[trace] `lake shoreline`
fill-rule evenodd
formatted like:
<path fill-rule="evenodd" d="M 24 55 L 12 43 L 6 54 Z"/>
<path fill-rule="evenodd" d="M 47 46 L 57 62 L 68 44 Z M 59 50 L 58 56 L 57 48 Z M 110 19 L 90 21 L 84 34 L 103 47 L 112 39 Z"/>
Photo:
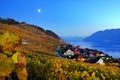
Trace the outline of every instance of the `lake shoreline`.
<path fill-rule="evenodd" d="M 63 38 L 64 41 L 75 46 L 79 45 L 81 48 L 85 48 L 94 49 L 101 51 L 104 53 L 109 55 L 113 57 L 114 58 L 120 58 L 120 45 L 113 45 L 115 44 L 111 45 L 104 45 L 103 43 L 99 43 L 87 42 L 83 41 L 83 38 Z"/>

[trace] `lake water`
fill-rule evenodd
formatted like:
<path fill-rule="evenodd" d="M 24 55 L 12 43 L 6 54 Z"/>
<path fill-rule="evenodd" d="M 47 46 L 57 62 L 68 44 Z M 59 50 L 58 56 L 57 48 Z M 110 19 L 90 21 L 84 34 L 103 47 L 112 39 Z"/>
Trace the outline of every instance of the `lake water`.
<path fill-rule="evenodd" d="M 85 48 L 96 49 L 100 51 L 104 52 L 104 53 L 114 57 L 115 58 L 120 58 L 120 44 L 118 45 L 119 44 L 115 45 L 114 44 L 110 45 L 106 45 L 105 43 L 95 43 L 89 42 L 85 42 L 81 39 L 77 39 L 67 38 L 62 39 L 66 42 L 76 46 L 77 45 L 78 45 L 82 48 Z"/>

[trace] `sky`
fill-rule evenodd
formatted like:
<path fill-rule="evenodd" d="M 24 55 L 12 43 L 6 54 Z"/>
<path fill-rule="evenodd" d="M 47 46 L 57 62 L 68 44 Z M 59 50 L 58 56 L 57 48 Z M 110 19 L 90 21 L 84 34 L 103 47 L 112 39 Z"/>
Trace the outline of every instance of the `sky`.
<path fill-rule="evenodd" d="M 0 17 L 5 18 L 12 18 L 16 20 L 21 22 L 25 21 L 27 23 L 37 25 L 45 29 L 46 30 L 50 30 L 54 32 L 60 36 L 61 37 L 85 37 L 89 36 L 95 32 L 101 30 L 109 29 L 113 29 L 120 28 L 120 0 L 0 0 Z"/>

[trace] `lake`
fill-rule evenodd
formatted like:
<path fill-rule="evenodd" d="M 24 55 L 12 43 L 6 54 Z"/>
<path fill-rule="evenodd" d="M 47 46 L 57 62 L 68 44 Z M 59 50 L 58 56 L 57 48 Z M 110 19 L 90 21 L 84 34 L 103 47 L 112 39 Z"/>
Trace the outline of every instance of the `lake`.
<path fill-rule="evenodd" d="M 97 43 L 93 42 L 95 43 L 91 42 L 84 42 L 82 38 L 61 38 L 66 42 L 76 46 L 77 45 L 78 45 L 82 48 L 85 48 L 96 49 L 100 51 L 104 52 L 104 53 L 114 57 L 115 58 L 120 58 L 120 44 L 115 45 L 117 44 L 111 44 L 107 45 L 106 43 Z"/>

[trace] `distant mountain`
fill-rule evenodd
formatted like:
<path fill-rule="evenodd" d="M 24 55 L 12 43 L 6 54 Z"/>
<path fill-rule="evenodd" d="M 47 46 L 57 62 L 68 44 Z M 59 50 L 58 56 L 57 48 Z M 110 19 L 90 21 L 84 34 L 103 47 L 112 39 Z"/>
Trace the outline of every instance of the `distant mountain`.
<path fill-rule="evenodd" d="M 90 36 L 84 39 L 84 41 L 93 42 L 101 42 L 112 43 L 112 44 L 116 43 L 120 43 L 119 40 L 120 42 L 120 29 L 108 29 L 110 30 L 99 31 L 94 33 Z"/>
<path fill-rule="evenodd" d="M 56 47 L 60 44 L 64 43 L 59 36 L 50 30 L 45 30 L 42 28 L 38 26 L 34 25 L 28 24 L 25 22 L 21 22 L 15 21 L 15 20 L 10 18 L 6 19 L 0 18 L 0 33 L 3 33 L 7 31 L 13 32 L 17 35 L 21 37 L 22 41 L 22 45 L 19 46 L 15 49 L 20 50 L 22 50 L 30 52 L 38 51 L 46 53 L 54 54 L 55 52 Z"/>

